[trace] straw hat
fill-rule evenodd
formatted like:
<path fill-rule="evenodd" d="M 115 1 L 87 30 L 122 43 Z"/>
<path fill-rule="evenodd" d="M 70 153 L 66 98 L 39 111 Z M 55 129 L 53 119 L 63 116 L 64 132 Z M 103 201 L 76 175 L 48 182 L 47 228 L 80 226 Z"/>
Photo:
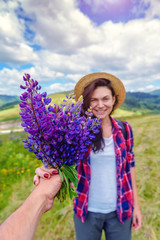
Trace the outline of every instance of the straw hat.
<path fill-rule="evenodd" d="M 81 96 L 83 92 L 85 87 L 91 83 L 93 81 L 99 78 L 104 78 L 110 80 L 111 84 L 112 87 L 114 91 L 117 98 L 117 103 L 114 108 L 115 109 L 121 106 L 123 103 L 125 99 L 126 95 L 125 87 L 124 86 L 120 79 L 116 77 L 115 76 L 108 73 L 102 72 L 95 72 L 97 73 L 93 73 L 86 75 L 79 80 L 76 85 L 74 89 L 74 94 L 76 95 L 75 100 L 77 101 L 80 96 Z"/>

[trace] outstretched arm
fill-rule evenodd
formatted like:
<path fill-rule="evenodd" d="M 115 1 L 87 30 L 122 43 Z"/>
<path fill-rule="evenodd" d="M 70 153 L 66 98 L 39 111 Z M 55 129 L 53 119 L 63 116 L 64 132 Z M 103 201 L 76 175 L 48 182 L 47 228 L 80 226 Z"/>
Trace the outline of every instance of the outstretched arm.
<path fill-rule="evenodd" d="M 40 183 L 38 185 L 29 196 L 21 206 L 1 224 L 0 229 L 0 239 L 2 240 L 6 240 L 10 239 L 15 240 L 29 240 L 33 239 L 35 231 L 37 227 L 39 221 L 43 213 L 47 211 L 52 208 L 55 195 L 56 195 L 60 188 L 62 183 L 61 178 L 59 174 L 57 174 L 48 179 L 49 180 L 40 179 Z"/>
<path fill-rule="evenodd" d="M 134 209 L 133 214 L 132 229 L 137 230 L 140 228 L 141 228 L 142 222 L 142 217 L 139 204 L 137 189 L 136 180 L 136 174 L 135 167 L 131 167 L 131 175 L 132 183 L 133 191 L 133 195 Z"/>

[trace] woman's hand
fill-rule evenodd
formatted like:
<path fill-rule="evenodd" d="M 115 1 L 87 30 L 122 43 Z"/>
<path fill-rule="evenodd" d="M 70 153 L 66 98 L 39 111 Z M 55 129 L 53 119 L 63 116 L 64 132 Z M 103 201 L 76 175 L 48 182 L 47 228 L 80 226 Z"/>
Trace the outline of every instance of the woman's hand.
<path fill-rule="evenodd" d="M 137 209 L 135 206 L 133 213 L 133 214 L 132 229 L 136 231 L 137 230 L 141 228 L 142 224 L 142 217 L 141 212 L 138 206 Z"/>
<path fill-rule="evenodd" d="M 49 178 L 47 181 L 41 178 L 40 179 L 38 186 L 35 188 L 33 193 L 34 193 L 36 197 L 37 195 L 37 199 L 40 198 L 43 200 L 43 206 L 42 213 L 43 213 L 51 209 L 54 201 L 54 199 L 56 195 L 60 189 L 62 184 L 62 180 L 59 174 L 57 174 L 55 175 L 50 176 L 50 180 Z"/>
<path fill-rule="evenodd" d="M 58 174 L 58 170 L 53 168 L 46 168 L 43 164 L 42 166 L 36 169 L 35 171 L 36 175 L 35 174 L 33 181 L 34 179 L 34 184 L 37 186 L 40 182 L 40 178 L 45 179 L 50 179 L 51 177 L 52 176 L 56 174 Z M 73 188 L 74 186 L 72 182 L 70 182 L 70 186 Z"/>
<path fill-rule="evenodd" d="M 46 168 L 43 164 L 42 166 L 36 169 L 35 171 L 36 175 L 35 174 L 33 181 L 34 179 L 34 184 L 37 186 L 39 184 L 40 180 L 40 178 L 45 179 L 50 179 L 52 175 L 58 174 L 58 170 L 53 168 Z"/>

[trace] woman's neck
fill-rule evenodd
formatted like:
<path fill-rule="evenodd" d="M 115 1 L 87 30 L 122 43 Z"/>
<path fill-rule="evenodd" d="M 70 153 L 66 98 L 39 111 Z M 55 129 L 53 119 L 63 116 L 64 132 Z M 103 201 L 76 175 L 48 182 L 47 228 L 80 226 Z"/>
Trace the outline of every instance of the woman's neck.
<path fill-rule="evenodd" d="M 112 134 L 112 123 L 110 118 L 108 115 L 108 118 L 102 119 L 101 122 L 102 131 L 103 137 L 109 138 Z"/>
<path fill-rule="evenodd" d="M 111 126 L 111 120 L 109 115 L 108 117 L 101 120 L 101 124 L 102 128 L 107 126 Z"/>

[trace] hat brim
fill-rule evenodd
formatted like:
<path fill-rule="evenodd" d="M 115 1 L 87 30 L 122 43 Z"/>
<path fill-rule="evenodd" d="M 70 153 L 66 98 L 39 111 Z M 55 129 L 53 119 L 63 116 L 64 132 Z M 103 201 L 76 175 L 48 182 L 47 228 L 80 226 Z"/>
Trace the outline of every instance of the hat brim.
<path fill-rule="evenodd" d="M 125 100 L 126 94 L 125 88 L 121 80 L 113 75 L 108 73 L 102 72 L 95 72 L 97 73 L 93 73 L 86 75 L 79 80 L 76 85 L 74 89 L 75 98 L 76 102 L 82 94 L 84 90 L 84 88 L 90 84 L 93 81 L 99 78 L 104 78 L 110 80 L 111 84 L 111 86 L 113 89 L 115 93 L 117 99 L 117 103 L 114 108 L 115 109 L 119 107 L 123 104 L 124 100 Z"/>

